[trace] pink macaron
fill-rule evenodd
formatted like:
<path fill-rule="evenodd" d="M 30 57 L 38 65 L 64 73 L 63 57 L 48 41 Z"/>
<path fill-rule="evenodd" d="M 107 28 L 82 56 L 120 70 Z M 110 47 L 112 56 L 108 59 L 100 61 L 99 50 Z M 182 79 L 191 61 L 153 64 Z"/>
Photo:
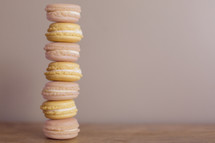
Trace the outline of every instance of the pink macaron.
<path fill-rule="evenodd" d="M 62 43 L 54 42 L 52 43 L 46 44 L 44 48 L 44 49 L 46 52 L 45 54 L 47 59 L 52 60 L 50 61 L 65 62 L 73 62 L 77 61 L 80 56 L 79 51 L 80 53 L 80 46 L 78 44 L 74 43 Z"/>
<path fill-rule="evenodd" d="M 74 82 L 59 82 L 54 81 L 50 82 L 46 83 L 46 84 L 42 91 L 42 96 L 43 94 L 44 99 L 51 100 L 68 100 L 73 99 L 77 97 L 78 97 L 79 93 L 79 91 L 80 89 L 78 84 Z"/>
<path fill-rule="evenodd" d="M 71 139 L 77 136 L 80 130 L 79 129 L 79 125 L 76 119 L 74 118 L 66 118 L 68 119 L 54 120 L 48 120 L 46 121 L 44 126 L 43 131 L 46 137 L 54 139 Z"/>
<path fill-rule="evenodd" d="M 79 21 L 80 17 L 81 9 L 79 5 L 69 4 L 50 4 L 48 5 L 47 5 L 45 9 L 47 13 L 47 19 L 54 22 L 70 23 L 74 23 Z"/>

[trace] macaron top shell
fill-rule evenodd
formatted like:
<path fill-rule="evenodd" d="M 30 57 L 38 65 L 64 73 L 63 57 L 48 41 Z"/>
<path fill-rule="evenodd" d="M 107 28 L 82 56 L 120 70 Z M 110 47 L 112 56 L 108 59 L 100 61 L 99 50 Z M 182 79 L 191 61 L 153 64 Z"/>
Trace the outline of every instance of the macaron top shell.
<path fill-rule="evenodd" d="M 80 25 L 72 23 L 53 23 L 49 26 L 48 31 L 49 32 L 51 32 L 61 30 L 80 30 Z"/>
<path fill-rule="evenodd" d="M 75 106 L 75 102 L 72 100 L 65 100 L 61 101 L 47 101 L 42 104 L 41 107 L 42 110 L 52 110 L 59 109 L 70 108 L 71 106 Z"/>
<path fill-rule="evenodd" d="M 55 88 L 62 89 L 72 89 L 79 90 L 80 89 L 78 84 L 74 82 L 59 82 L 55 81 L 57 82 L 50 82 L 46 83 L 45 87 L 43 88 L 45 89 L 50 88 L 54 88 L 57 89 Z"/>
<path fill-rule="evenodd" d="M 80 70 L 80 68 L 79 64 L 70 62 L 54 62 L 50 63 L 47 69 L 47 71 L 59 70 L 68 69 L 68 70 L 71 69 L 71 70 L 74 69 Z"/>
<path fill-rule="evenodd" d="M 52 42 L 54 43 L 49 43 L 45 45 L 44 50 L 47 51 L 62 50 L 73 50 L 79 52 L 80 52 L 80 45 L 76 43 L 68 43 L 58 42 L 60 43 L 56 42 Z"/>
<path fill-rule="evenodd" d="M 81 7 L 79 5 L 71 4 L 64 4 L 58 3 L 60 4 L 51 4 L 47 5 L 45 9 L 47 12 L 60 11 L 74 11 L 81 12 Z"/>
<path fill-rule="evenodd" d="M 68 119 L 56 120 L 47 120 L 45 123 L 44 128 L 50 130 L 60 131 L 62 130 L 74 128 L 78 128 L 79 126 L 79 125 L 76 119 L 74 118 L 66 118 Z"/>

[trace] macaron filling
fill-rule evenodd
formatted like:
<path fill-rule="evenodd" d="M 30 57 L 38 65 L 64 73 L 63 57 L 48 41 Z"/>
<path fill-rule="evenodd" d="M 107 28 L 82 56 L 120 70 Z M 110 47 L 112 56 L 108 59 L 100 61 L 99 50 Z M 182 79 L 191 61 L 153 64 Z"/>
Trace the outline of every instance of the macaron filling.
<path fill-rule="evenodd" d="M 63 129 L 61 130 L 57 129 L 59 130 L 45 128 L 45 130 L 50 131 L 56 132 L 61 131 L 69 131 L 70 132 L 79 131 L 79 129 L 78 128 L 72 129 Z"/>
<path fill-rule="evenodd" d="M 50 112 L 55 111 L 61 111 L 59 112 L 68 111 L 72 111 L 77 108 L 76 107 L 75 105 L 74 107 L 62 109 L 58 109 L 50 110 L 45 110 L 48 111 L 52 111 Z"/>
<path fill-rule="evenodd" d="M 71 132 L 79 130 L 77 127 L 76 129 L 73 129 L 67 130 L 65 131 L 70 131 Z"/>
<path fill-rule="evenodd" d="M 57 31 L 52 31 L 47 33 L 60 33 L 58 32 L 67 33 L 71 33 L 78 34 L 82 35 L 83 34 L 81 30 L 55 30 Z"/>
<path fill-rule="evenodd" d="M 48 54 L 56 56 L 72 56 L 70 55 L 75 56 L 79 57 L 80 55 L 78 51 L 70 50 L 48 50 L 46 51 L 47 53 L 45 54 Z"/>
<path fill-rule="evenodd" d="M 80 16 L 80 13 L 75 11 L 64 11 L 67 12 L 71 14 L 75 14 L 74 15 Z"/>
<path fill-rule="evenodd" d="M 66 14 L 70 14 L 78 16 L 80 16 L 80 13 L 75 11 L 50 11 L 52 12 L 48 12 L 48 14 L 58 12 L 64 12 Z"/>
<path fill-rule="evenodd" d="M 71 54 L 80 55 L 78 51 L 70 50 L 58 50 L 60 51 L 64 51 Z"/>
<path fill-rule="evenodd" d="M 80 16 L 80 13 L 75 11 L 63 11 L 63 12 L 75 15 Z"/>
<path fill-rule="evenodd" d="M 63 51 L 68 52 L 72 54 L 80 55 L 78 51 L 70 50 L 60 50 Z"/>
<path fill-rule="evenodd" d="M 49 89 L 50 90 L 47 89 L 43 91 L 46 92 L 51 92 L 64 93 L 74 93 L 78 91 L 72 90 L 61 90 Z"/>
<path fill-rule="evenodd" d="M 53 129 L 45 128 L 44 130 L 51 133 L 61 133 L 62 134 L 64 132 L 68 133 L 69 132 L 74 133 L 72 132 L 77 132 L 77 134 L 80 130 L 78 128 L 72 129 L 55 129 L 51 128 Z M 63 131 L 63 132 L 62 133 L 62 131 Z"/>
<path fill-rule="evenodd" d="M 81 70 L 77 69 L 72 70 L 66 69 L 62 69 L 60 70 L 51 70 L 54 72 L 58 71 L 69 72 L 77 73 L 82 74 Z M 51 71 L 50 70 L 50 72 L 51 72 Z"/>

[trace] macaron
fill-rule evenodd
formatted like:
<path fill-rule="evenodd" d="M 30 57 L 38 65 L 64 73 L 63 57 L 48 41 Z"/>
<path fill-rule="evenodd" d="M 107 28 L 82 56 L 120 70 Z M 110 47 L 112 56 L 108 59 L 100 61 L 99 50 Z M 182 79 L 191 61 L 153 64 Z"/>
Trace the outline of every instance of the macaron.
<path fill-rule="evenodd" d="M 46 84 L 42 91 L 42 96 L 43 94 L 44 99 L 51 100 L 67 100 L 76 98 L 79 94 L 79 91 L 80 89 L 78 84 L 74 82 L 57 82 L 53 81 L 55 82 L 50 82 L 46 83 Z"/>
<path fill-rule="evenodd" d="M 51 63 L 50 63 L 47 69 L 47 72 L 45 72 L 45 75 L 48 80 L 57 81 L 69 81 L 71 82 L 80 80 L 81 76 L 82 78 L 82 73 L 80 67 L 77 63 L 69 62 L 53 62 Z"/>
<path fill-rule="evenodd" d="M 47 19 L 51 21 L 57 22 L 70 23 L 74 23 L 79 21 L 80 17 L 81 7 L 79 5 L 69 4 L 51 4 L 47 5 L 45 9 L 47 13 Z"/>
<path fill-rule="evenodd" d="M 50 61 L 65 62 L 73 62 L 77 61 L 80 56 L 79 51 L 80 53 L 80 46 L 78 44 L 74 43 L 68 43 L 55 42 L 47 44 L 46 44 L 44 49 L 46 52 L 45 54 L 47 59 L 52 60 Z"/>
<path fill-rule="evenodd" d="M 60 101 L 47 101 L 42 104 L 40 108 L 43 110 L 43 114 L 44 113 L 46 118 L 53 119 L 63 119 L 70 118 L 76 115 L 77 113 L 77 109 L 74 101 L 72 100 L 64 100 Z"/>
<path fill-rule="evenodd" d="M 69 42 L 73 43 L 78 42 L 83 38 L 83 36 L 80 26 L 78 24 L 70 23 L 53 23 L 49 26 L 48 30 L 49 31 L 45 34 L 47 38 L 49 41 L 58 42 Z"/>
<path fill-rule="evenodd" d="M 44 133 L 46 137 L 54 139 L 71 139 L 77 136 L 80 130 L 79 129 L 79 125 L 76 119 L 74 118 L 67 118 L 69 119 L 53 120 L 47 120 L 44 125 L 43 130 Z"/>

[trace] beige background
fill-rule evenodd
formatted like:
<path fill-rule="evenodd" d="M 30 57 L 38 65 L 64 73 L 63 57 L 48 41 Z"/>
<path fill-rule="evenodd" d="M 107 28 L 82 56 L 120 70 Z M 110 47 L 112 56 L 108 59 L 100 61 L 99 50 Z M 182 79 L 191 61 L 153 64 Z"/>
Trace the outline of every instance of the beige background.
<path fill-rule="evenodd" d="M 79 97 L 76 101 L 79 111 L 78 118 L 80 122 L 117 122 L 124 123 L 128 122 L 132 123 L 142 122 L 146 123 L 157 122 L 165 122 L 206 123 L 215 122 L 215 32 L 215 0 L 70 0 L 1 0 L 0 11 L 1 24 L 0 29 L 0 41 L 1 45 L 0 60 L 1 71 L 0 78 L 0 121 L 41 121 L 45 119 L 39 107 L 44 100 L 40 94 L 43 87 L 47 81 L 43 74 L 49 62 L 44 56 L 43 48 L 47 41 L 44 35 L 50 23 L 46 20 L 44 8 L 49 3 L 68 3 L 68 2 L 80 4 L 83 11 L 80 23 L 84 32 L 85 37 L 81 43 L 81 57 L 79 61 L 85 77 L 80 81 L 81 89 L 81 93 Z"/>

